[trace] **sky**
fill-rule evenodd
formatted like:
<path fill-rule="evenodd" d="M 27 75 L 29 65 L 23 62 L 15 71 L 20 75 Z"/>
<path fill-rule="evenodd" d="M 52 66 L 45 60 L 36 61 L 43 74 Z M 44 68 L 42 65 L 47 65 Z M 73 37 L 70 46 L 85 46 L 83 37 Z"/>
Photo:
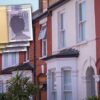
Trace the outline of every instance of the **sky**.
<path fill-rule="evenodd" d="M 26 3 L 30 4 L 31 2 L 32 6 L 32 10 L 35 11 L 37 8 L 38 10 L 38 0 L 0 0 L 0 5 L 10 5 L 23 4 L 28 4 Z"/>

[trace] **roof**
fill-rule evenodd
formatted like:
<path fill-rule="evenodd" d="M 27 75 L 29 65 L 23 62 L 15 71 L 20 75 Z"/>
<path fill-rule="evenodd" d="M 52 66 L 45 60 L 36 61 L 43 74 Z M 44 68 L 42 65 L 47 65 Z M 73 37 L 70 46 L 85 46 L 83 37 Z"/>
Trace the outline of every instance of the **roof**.
<path fill-rule="evenodd" d="M 41 12 L 41 10 L 38 10 L 32 13 L 32 22 L 34 23 L 43 18 L 47 17 L 48 15 L 48 11 L 44 12 Z"/>
<path fill-rule="evenodd" d="M 24 70 L 33 70 L 33 69 L 32 65 L 28 62 L 26 63 L 15 66 L 10 67 L 5 69 L 0 72 L 0 74 L 11 74 L 13 72 L 11 71 Z"/>
<path fill-rule="evenodd" d="M 79 51 L 71 48 L 69 49 L 65 49 L 56 54 L 49 56 L 45 58 L 42 59 L 44 60 L 49 60 L 55 58 L 65 58 L 78 57 L 79 55 Z"/>
<path fill-rule="evenodd" d="M 61 0 L 48 7 L 48 8 L 46 12 L 42 12 L 42 11 L 43 10 L 39 9 L 32 13 L 32 20 L 34 24 L 36 21 L 46 17 L 49 15 L 52 15 L 52 11 L 58 8 L 63 5 L 69 1 L 71 0 Z"/>
<path fill-rule="evenodd" d="M 49 11 L 52 11 L 58 8 L 63 5 L 67 2 L 71 0 L 59 0 L 59 1 L 48 7 Z"/>

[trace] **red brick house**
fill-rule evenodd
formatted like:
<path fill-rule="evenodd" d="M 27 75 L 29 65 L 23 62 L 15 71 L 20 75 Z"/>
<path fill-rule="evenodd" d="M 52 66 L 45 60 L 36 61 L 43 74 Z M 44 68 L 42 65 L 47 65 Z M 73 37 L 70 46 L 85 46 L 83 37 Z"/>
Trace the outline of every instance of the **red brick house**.
<path fill-rule="evenodd" d="M 40 0 L 40 7 L 38 11 L 37 9 L 37 11 L 33 13 L 33 21 L 32 19 L 33 24 L 33 28 L 34 32 L 33 31 L 34 38 L 33 43 L 34 47 L 33 45 L 34 49 L 34 61 L 35 61 L 34 63 L 36 67 L 36 81 L 39 85 L 42 83 L 39 83 L 39 77 L 41 77 L 43 75 L 45 75 L 46 77 L 47 73 L 47 67 L 46 63 L 41 59 L 48 56 L 50 56 L 52 53 L 52 43 L 51 45 L 52 41 L 51 43 L 52 39 L 51 41 L 52 37 L 51 31 L 52 33 L 51 29 L 52 31 L 51 27 L 52 29 L 51 24 L 52 26 L 51 19 L 51 15 L 47 10 L 47 6 L 45 5 L 44 7 L 44 3 L 47 4 L 47 1 L 45 0 L 42 3 Z M 45 89 L 41 89 L 41 90 L 37 98 L 38 99 L 43 100 L 47 100 L 47 80 L 45 84 L 43 84 L 43 88 Z M 30 54 L 31 56 L 31 51 Z"/>
<path fill-rule="evenodd" d="M 99 6 L 100 2 L 99 0 L 94 0 L 94 2 L 95 6 L 94 4 L 95 10 L 95 24 L 96 38 L 96 60 L 97 58 L 96 64 L 97 72 L 99 76 L 98 76 L 100 81 L 100 8 Z M 98 85 L 98 93 L 100 97 L 100 82 L 99 80 Z"/>

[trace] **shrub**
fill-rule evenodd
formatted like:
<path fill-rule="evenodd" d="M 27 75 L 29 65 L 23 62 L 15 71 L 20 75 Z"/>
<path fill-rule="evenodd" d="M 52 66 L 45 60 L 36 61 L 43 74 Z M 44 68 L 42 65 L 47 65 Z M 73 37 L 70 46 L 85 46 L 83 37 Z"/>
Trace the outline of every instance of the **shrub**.
<path fill-rule="evenodd" d="M 89 100 L 100 100 L 100 97 L 91 97 L 89 98 L 87 99 Z"/>
<path fill-rule="evenodd" d="M 38 90 L 38 86 L 36 85 L 34 85 L 34 83 L 30 81 L 28 77 L 23 77 L 22 73 L 20 74 L 18 74 L 14 77 L 8 82 L 8 91 L 5 93 L 1 93 L 0 96 L 0 100 L 29 100 L 30 97 L 37 94 Z"/>

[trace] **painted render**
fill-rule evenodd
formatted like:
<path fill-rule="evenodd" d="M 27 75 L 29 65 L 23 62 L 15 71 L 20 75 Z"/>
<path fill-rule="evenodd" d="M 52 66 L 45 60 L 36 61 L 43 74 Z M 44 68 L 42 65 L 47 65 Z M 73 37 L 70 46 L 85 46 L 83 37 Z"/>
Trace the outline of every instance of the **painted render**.
<path fill-rule="evenodd" d="M 81 0 L 71 0 L 65 4 L 52 12 L 52 54 L 54 54 L 60 51 L 61 49 L 58 48 L 58 22 L 57 17 L 59 12 L 64 11 L 65 13 L 65 28 L 66 34 L 65 39 L 66 47 L 62 49 L 69 48 L 74 48 L 78 50 L 80 54 L 78 58 L 77 57 L 76 65 L 73 66 L 76 66 L 76 74 L 77 83 L 76 87 L 77 91 L 76 90 L 77 94 L 76 100 L 82 100 L 86 98 L 86 71 L 88 67 L 92 67 L 94 69 L 95 75 L 94 75 L 96 87 L 96 89 L 95 87 L 96 95 L 98 95 L 97 85 L 98 77 L 96 69 L 96 64 L 95 66 L 96 60 L 96 44 L 95 37 L 96 39 L 95 24 L 95 17 L 94 0 L 86 0 L 86 37 L 85 41 L 81 42 L 82 43 L 77 43 L 77 39 L 76 41 L 77 35 L 77 21 L 76 4 Z M 55 62 L 54 64 L 52 60 L 53 68 L 56 68 L 56 72 L 57 71 L 59 70 L 60 62 L 57 61 L 58 59 L 54 59 L 57 60 L 55 61 L 56 63 L 58 62 L 58 65 L 55 66 Z M 52 69 L 49 64 L 51 63 L 47 62 L 48 68 L 47 66 L 47 70 L 48 70 Z M 66 62 L 63 63 L 67 66 L 67 59 Z M 58 79 L 57 82 L 58 83 L 59 83 Z M 49 100 L 50 100 L 49 96 L 48 99 Z M 75 84 L 73 83 L 72 83 L 73 85 Z M 61 100 L 61 98 L 58 99 Z"/>

